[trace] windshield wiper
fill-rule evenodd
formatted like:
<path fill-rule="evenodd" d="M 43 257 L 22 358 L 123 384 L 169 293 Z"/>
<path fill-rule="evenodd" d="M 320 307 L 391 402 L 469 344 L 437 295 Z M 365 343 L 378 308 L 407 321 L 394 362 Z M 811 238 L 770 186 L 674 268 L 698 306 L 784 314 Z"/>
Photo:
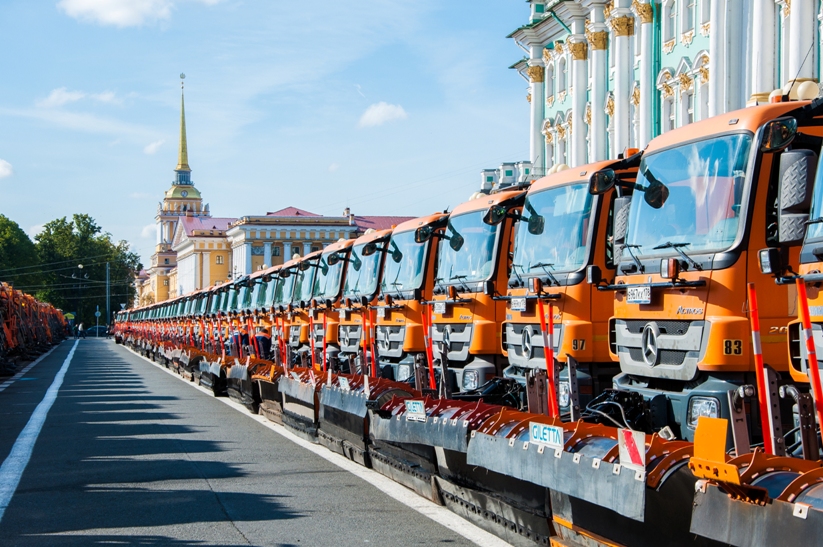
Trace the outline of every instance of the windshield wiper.
<path fill-rule="evenodd" d="M 815 224 L 819 223 L 823 223 L 823 217 L 819 217 L 815 219 L 806 220 L 804 224 L 807 225 Z"/>
<path fill-rule="evenodd" d="M 674 243 L 672 242 L 667 242 L 653 248 L 654 250 L 658 250 L 670 248 L 673 249 L 692 266 L 695 270 L 702 271 L 702 267 L 682 250 L 682 247 L 691 245 L 687 242 Z"/>
<path fill-rule="evenodd" d="M 471 291 L 470 290 L 470 289 L 464 280 L 469 276 L 465 275 L 462 275 L 458 274 L 458 275 L 451 276 L 450 281 L 457 280 L 458 280 L 467 292 Z"/>
<path fill-rule="evenodd" d="M 447 293 L 448 292 L 444 285 L 442 284 L 445 280 L 441 277 L 435 277 L 434 282 L 437 286 L 443 293 Z"/>
<path fill-rule="evenodd" d="M 623 246 L 628 249 L 628 251 L 634 263 L 638 267 L 638 272 L 643 273 L 644 269 L 642 264 L 632 250 L 634 248 L 640 248 L 643 246 L 639 244 L 627 244 Z"/>
<path fill-rule="evenodd" d="M 552 273 L 549 268 L 551 268 L 555 265 L 552 263 L 547 263 L 541 262 L 536 264 L 532 265 L 531 270 L 538 268 L 542 268 L 549 278 L 551 283 L 556 284 L 554 285 L 560 286 L 560 283 Z"/>

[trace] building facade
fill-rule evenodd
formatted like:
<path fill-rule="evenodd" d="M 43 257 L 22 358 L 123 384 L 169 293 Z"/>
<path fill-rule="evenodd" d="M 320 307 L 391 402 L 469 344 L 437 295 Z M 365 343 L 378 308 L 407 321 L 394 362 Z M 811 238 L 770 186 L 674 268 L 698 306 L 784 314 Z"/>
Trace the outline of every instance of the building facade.
<path fill-rule="evenodd" d="M 509 35 L 527 56 L 511 66 L 528 82 L 530 157 L 535 175 L 545 174 L 553 165 L 578 165 L 616 157 L 630 148 L 644 148 L 653 137 L 691 122 L 750 105 L 768 101 L 771 94 L 791 93 L 793 99 L 800 90 L 806 98 L 819 94 L 816 84 L 820 73 L 823 8 L 820 0 L 530 0 L 530 21 Z"/>

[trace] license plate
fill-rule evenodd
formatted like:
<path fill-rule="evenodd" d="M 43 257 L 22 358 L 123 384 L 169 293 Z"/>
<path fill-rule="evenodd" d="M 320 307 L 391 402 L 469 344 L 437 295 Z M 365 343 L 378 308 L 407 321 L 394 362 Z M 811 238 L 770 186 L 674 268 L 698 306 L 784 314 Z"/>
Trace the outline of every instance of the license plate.
<path fill-rule="evenodd" d="M 435 302 L 434 305 L 434 314 L 439 314 L 441 315 L 446 314 L 447 306 L 446 302 Z"/>
<path fill-rule="evenodd" d="M 426 420 L 425 402 L 421 400 L 405 400 L 406 418 L 408 420 L 425 422 Z"/>
<path fill-rule="evenodd" d="M 630 304 L 651 304 L 651 286 L 639 286 L 637 287 L 631 287 L 627 288 L 627 302 Z"/>
<path fill-rule="evenodd" d="M 511 298 L 511 308 L 513 311 L 526 312 L 526 297 L 519 297 L 517 298 Z"/>
<path fill-rule="evenodd" d="M 350 385 L 347 378 L 342 376 L 338 376 L 338 383 L 342 391 L 350 391 Z"/>
<path fill-rule="evenodd" d="M 376 313 L 377 318 L 380 319 L 384 319 L 386 315 L 386 309 L 384 308 L 377 308 Z"/>

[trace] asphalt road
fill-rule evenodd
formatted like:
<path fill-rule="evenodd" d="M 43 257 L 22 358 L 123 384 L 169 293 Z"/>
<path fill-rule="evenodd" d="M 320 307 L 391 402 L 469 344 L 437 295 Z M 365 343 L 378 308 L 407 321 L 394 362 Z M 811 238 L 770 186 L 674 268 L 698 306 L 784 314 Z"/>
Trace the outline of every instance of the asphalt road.
<path fill-rule="evenodd" d="M 0 546 L 172 545 L 177 547 L 223 545 L 332 545 L 339 546 L 472 545 L 466 537 L 412 509 L 363 480 L 208 395 L 190 387 L 111 341 L 89 339 L 80 341 L 55 400 L 47 416 L 20 482 L 0 523 Z M 66 341 L 0 394 L 0 461 L 4 461 L 55 377 L 75 341 Z"/>

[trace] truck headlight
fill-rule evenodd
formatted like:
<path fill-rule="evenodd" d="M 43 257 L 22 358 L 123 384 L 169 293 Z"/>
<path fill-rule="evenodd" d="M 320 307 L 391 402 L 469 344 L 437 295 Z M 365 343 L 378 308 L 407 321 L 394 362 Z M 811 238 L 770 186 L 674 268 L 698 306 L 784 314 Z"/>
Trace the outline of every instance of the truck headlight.
<path fill-rule="evenodd" d="M 689 401 L 687 419 L 687 426 L 691 429 L 695 429 L 700 416 L 715 418 L 719 417 L 719 402 L 716 398 L 710 397 L 694 396 Z"/>
<path fill-rule="evenodd" d="M 570 385 L 568 381 L 560 381 L 558 387 L 559 396 L 558 397 L 558 401 L 559 407 L 570 407 L 570 399 L 571 395 L 570 390 Z"/>
<path fill-rule="evenodd" d="M 463 390 L 467 391 L 476 389 L 479 385 L 479 371 L 475 370 L 468 370 L 463 372 L 462 386 Z"/>
<path fill-rule="evenodd" d="M 411 366 L 407 364 L 402 364 L 397 366 L 397 376 L 396 381 L 403 381 L 407 379 L 411 376 Z"/>

